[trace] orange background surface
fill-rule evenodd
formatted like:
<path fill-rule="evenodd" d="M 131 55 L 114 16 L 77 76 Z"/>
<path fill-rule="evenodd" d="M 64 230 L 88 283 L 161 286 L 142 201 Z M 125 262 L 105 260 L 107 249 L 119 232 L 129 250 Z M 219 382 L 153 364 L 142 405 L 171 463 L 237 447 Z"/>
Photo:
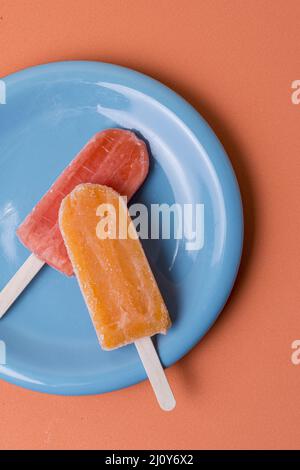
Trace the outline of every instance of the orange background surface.
<path fill-rule="evenodd" d="M 157 78 L 181 94 L 200 111 L 214 129 L 226 148 L 237 174 L 244 202 L 246 228 L 244 257 L 236 285 L 230 300 L 214 327 L 200 344 L 182 360 L 168 370 L 168 377 L 176 393 L 177 409 L 169 414 L 159 411 L 147 382 L 126 389 L 103 395 L 87 397 L 59 397 L 32 392 L 0 382 L 0 449 L 67 449 L 71 448 L 132 449 L 300 448 L 300 367 L 291 363 L 291 341 L 300 338 L 300 268 L 299 257 L 300 235 L 300 106 L 291 102 L 291 82 L 300 78 L 300 2 L 296 0 L 188 0 L 0 0 L 0 76 L 37 64 L 66 59 L 82 59 L 106 61 L 128 66 Z"/>

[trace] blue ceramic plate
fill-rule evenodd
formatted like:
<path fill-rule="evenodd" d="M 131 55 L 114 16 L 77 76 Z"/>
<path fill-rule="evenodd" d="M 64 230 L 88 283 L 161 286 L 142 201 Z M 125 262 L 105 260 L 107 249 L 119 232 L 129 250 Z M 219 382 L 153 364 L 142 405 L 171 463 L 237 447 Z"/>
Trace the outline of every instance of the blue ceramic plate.
<path fill-rule="evenodd" d="M 6 77 L 6 104 L 0 104 L 0 289 L 7 282 L 29 255 L 15 235 L 16 228 L 64 168 L 94 133 L 105 128 L 118 127 L 137 129 L 150 143 L 152 153 L 150 175 L 134 200 L 149 205 L 153 203 L 204 204 L 204 246 L 201 250 L 187 251 L 186 240 L 165 239 L 144 241 L 144 247 L 173 320 L 173 326 L 167 335 L 157 337 L 157 347 L 163 364 L 168 367 L 186 354 L 202 337 L 212 325 L 225 304 L 234 282 L 240 260 L 243 234 L 242 210 L 238 185 L 230 163 L 219 141 L 201 116 L 182 98 L 160 83 L 135 71 L 109 64 L 92 62 L 63 62 L 34 67 Z M 67 394 L 89 394 L 106 392 L 128 386 L 144 379 L 145 374 L 133 344 L 111 352 L 100 350 L 95 333 L 75 279 L 66 277 L 46 265 L 0 322 L 0 340 L 6 343 L 6 364 L 0 365 L 0 378 L 31 389 L 50 393 Z"/>

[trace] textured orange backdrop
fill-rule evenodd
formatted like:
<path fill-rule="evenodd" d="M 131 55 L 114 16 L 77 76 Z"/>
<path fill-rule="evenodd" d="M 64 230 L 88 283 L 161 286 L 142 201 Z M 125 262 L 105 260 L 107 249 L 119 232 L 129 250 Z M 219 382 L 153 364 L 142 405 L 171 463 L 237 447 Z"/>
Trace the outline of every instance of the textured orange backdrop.
<path fill-rule="evenodd" d="M 245 206 L 246 232 L 244 257 L 236 286 L 229 302 L 212 330 L 191 353 L 167 371 L 179 404 L 174 412 L 167 414 L 160 411 L 147 383 L 104 395 L 88 397 L 62 397 L 39 394 L 0 382 L 0 448 L 37 448 L 41 449 L 96 448 L 212 449 L 217 448 L 300 448 L 300 367 L 291 363 L 291 342 L 300 338 L 300 265 L 299 258 L 300 236 L 300 106 L 291 103 L 291 82 L 300 78 L 300 2 L 296 0 L 70 0 L 0 0 L 0 76 L 37 64 L 65 59 L 88 59 L 112 62 L 131 67 L 155 77 L 179 92 L 197 108 L 218 134 L 228 152 L 238 177 Z"/>

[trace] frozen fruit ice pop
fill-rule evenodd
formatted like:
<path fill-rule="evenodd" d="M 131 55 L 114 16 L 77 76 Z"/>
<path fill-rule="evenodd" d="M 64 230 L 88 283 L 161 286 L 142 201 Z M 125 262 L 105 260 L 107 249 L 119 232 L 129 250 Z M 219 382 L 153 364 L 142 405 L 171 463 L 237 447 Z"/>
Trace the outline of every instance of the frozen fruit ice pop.
<path fill-rule="evenodd" d="M 149 157 L 145 143 L 141 140 L 131 131 L 119 129 L 108 129 L 96 134 L 79 153 L 63 172 L 22 223 L 17 230 L 17 234 L 22 243 L 41 260 L 68 275 L 72 275 L 73 271 L 58 225 L 58 212 L 62 199 L 78 184 L 88 182 L 108 185 L 129 198 L 134 194 L 144 181 L 148 172 L 149 164 Z"/>
<path fill-rule="evenodd" d="M 142 338 L 151 336 L 158 333 L 165 333 L 171 324 L 168 312 L 159 290 L 128 212 L 125 200 L 115 191 L 107 186 L 91 184 L 79 184 L 62 202 L 59 214 L 59 224 L 66 247 L 101 345 L 103 349 L 114 349 Z M 100 212 L 105 218 L 108 206 L 114 210 L 115 218 L 111 217 L 109 236 L 99 231 L 99 224 L 103 218 L 99 217 Z M 124 237 L 128 233 L 133 233 L 136 237 Z M 122 224 L 122 237 L 119 236 L 119 229 Z M 105 211 L 98 210 L 102 207 Z"/>

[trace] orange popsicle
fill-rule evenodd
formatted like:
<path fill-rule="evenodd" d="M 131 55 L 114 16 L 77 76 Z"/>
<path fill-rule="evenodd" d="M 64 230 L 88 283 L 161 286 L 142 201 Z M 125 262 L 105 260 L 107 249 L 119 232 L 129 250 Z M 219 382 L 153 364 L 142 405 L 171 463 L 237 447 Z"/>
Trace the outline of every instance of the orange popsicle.
<path fill-rule="evenodd" d="M 157 285 L 129 215 L 126 203 L 122 197 L 114 190 L 106 186 L 91 184 L 79 184 L 62 202 L 59 214 L 59 226 L 71 261 L 100 342 L 103 349 L 113 349 L 134 342 L 140 338 L 148 337 L 160 333 L 165 333 L 171 324 L 168 312 Z"/>

